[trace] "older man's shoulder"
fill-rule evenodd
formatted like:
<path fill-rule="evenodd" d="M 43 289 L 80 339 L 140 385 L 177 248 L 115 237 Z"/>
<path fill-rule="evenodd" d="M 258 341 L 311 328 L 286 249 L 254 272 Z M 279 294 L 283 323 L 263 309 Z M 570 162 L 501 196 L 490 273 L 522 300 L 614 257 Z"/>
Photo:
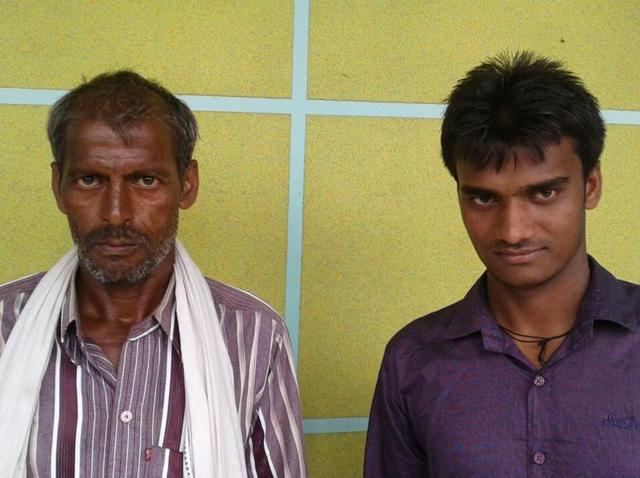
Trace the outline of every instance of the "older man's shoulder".
<path fill-rule="evenodd" d="M 283 320 L 278 312 L 266 302 L 249 292 L 223 283 L 211 278 L 206 278 L 208 284 L 212 293 L 214 301 L 221 313 L 223 321 L 229 318 L 235 320 L 239 315 L 243 317 L 243 322 L 247 323 L 258 319 L 262 321 L 266 319 L 278 328 L 283 328 L 284 324 Z"/>
<path fill-rule="evenodd" d="M 0 331 L 3 339 L 6 340 L 14 325 L 19 314 L 33 291 L 42 278 L 45 273 L 37 273 L 0 285 Z"/>
<path fill-rule="evenodd" d="M 33 291 L 44 275 L 44 272 L 39 272 L 0 285 L 0 300 L 5 300 L 8 298 L 21 294 L 29 294 Z"/>

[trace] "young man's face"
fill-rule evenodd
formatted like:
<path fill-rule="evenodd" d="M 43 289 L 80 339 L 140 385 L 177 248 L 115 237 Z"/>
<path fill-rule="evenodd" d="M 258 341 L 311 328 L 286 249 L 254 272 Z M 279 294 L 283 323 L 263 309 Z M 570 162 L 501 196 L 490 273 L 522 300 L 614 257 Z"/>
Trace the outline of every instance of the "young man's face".
<path fill-rule="evenodd" d="M 144 122 L 131 129 L 132 141 L 128 145 L 103 122 L 90 121 L 70 126 L 67 135 L 65 157 L 62 166 L 53 165 L 52 187 L 60 210 L 67 215 L 73 238 L 79 249 L 81 266 L 101 283 L 137 283 L 145 280 L 162 261 L 171 259 L 178 221 L 178 209 L 190 207 L 197 194 L 198 177 L 195 163 L 189 165 L 181 180 L 173 151 L 171 136 L 157 124 Z"/>
<path fill-rule="evenodd" d="M 570 140 L 564 139 L 558 144 L 551 144 L 545 150 L 544 161 L 537 161 L 525 150 L 517 150 L 517 161 L 507 160 L 499 172 L 491 165 L 479 171 L 467 163 L 457 162 L 458 194 L 462 218 L 474 248 L 487 269 L 490 280 L 496 280 L 511 288 L 535 288 L 565 274 L 571 274 L 572 266 L 586 259 L 585 230 L 585 209 L 592 209 L 598 204 L 601 188 L 600 168 L 594 168 L 585 181 L 580 160 Z"/>

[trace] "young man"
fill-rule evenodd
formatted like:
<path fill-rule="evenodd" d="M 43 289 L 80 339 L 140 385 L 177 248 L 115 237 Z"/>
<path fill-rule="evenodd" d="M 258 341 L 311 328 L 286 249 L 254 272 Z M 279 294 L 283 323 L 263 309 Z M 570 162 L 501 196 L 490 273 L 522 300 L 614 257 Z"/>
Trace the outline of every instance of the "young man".
<path fill-rule="evenodd" d="M 49 115 L 48 132 L 54 157 L 51 186 L 60 211 L 67 216 L 75 248 L 45 275 L 39 274 L 0 287 L 1 354 L 0 359 L 0 435 L 5 443 L 0 450 L 0 475 L 9 477 L 138 476 L 161 477 L 302 477 L 306 475 L 299 401 L 288 337 L 283 321 L 273 309 L 250 294 L 204 277 L 176 239 L 179 209 L 187 209 L 197 200 L 198 168 L 191 155 L 198 135 L 196 121 L 188 107 L 161 86 L 128 70 L 99 76 L 71 91 L 55 104 Z"/>
<path fill-rule="evenodd" d="M 597 206 L 602 186 L 599 162 L 605 131 L 596 100 L 579 80 L 557 62 L 528 53 L 493 58 L 470 71 L 451 92 L 442 127 L 441 143 L 444 163 L 456 181 L 461 213 L 466 230 L 487 271 L 460 302 L 410 323 L 391 340 L 385 353 L 372 406 L 366 449 L 365 477 L 605 477 L 640 476 L 640 400 L 640 287 L 616 279 L 586 253 L 585 211 Z"/>

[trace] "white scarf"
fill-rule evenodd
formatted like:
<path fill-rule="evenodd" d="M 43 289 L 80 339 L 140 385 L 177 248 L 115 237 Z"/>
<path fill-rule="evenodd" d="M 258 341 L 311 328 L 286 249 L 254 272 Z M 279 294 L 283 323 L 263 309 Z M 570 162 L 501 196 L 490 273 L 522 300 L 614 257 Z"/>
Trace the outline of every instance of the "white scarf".
<path fill-rule="evenodd" d="M 186 442 L 185 477 L 194 475 L 198 478 L 247 478 L 238 414 L 235 403 L 232 368 L 210 290 L 203 276 L 182 245 L 176 240 L 174 273 L 177 317 L 180 333 L 185 383 L 186 406 L 185 415 Z M 75 249 L 66 255 L 42 278 L 24 307 L 11 333 L 0 359 L 0 435 L 4 443 L 0 450 L 0 476 L 15 478 L 26 476 L 26 458 L 31 426 L 38 401 L 40 386 L 47 366 L 54 341 L 55 331 L 66 294 L 78 263 L 77 253 Z"/>

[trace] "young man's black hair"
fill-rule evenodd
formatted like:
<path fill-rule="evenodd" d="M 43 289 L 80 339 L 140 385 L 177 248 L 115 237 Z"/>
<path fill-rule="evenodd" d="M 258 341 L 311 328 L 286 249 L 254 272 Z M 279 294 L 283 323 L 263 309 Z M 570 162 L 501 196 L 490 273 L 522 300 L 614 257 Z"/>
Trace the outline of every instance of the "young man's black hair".
<path fill-rule="evenodd" d="M 517 147 L 523 147 L 539 159 L 543 158 L 544 149 L 548 144 L 557 143 L 564 137 L 570 138 L 581 161 L 585 177 L 598 164 L 605 137 L 605 127 L 599 112 L 598 101 L 585 87 L 582 81 L 558 62 L 529 52 L 521 52 L 514 55 L 502 54 L 488 60 L 471 70 L 455 87 L 448 98 L 441 133 L 442 156 L 445 164 L 453 177 L 457 178 L 456 161 L 471 162 L 480 169 L 490 164 L 499 169 Z"/>

